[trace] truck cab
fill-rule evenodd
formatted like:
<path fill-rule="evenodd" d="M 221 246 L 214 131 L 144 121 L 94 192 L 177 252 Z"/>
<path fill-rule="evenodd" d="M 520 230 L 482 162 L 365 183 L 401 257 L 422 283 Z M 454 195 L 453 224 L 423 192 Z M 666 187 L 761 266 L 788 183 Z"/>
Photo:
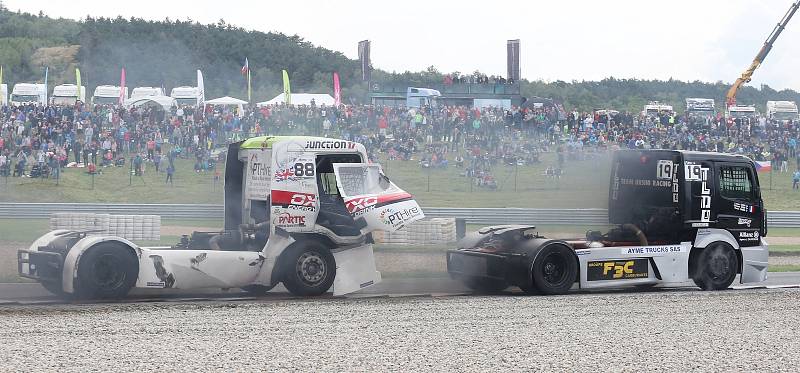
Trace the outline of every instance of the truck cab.
<path fill-rule="evenodd" d="M 766 114 L 768 119 L 772 121 L 779 122 L 797 121 L 800 117 L 798 115 L 798 109 L 797 104 L 793 101 L 767 101 L 766 106 L 767 110 Z"/>
<path fill-rule="evenodd" d="M 120 103 L 120 98 L 122 95 L 122 103 L 128 100 L 128 90 L 126 86 L 123 91 L 122 87 L 111 85 L 100 85 L 95 88 L 92 98 L 92 103 L 95 105 L 115 105 Z"/>
<path fill-rule="evenodd" d="M 575 286 L 584 289 L 663 285 L 672 286 L 693 282 L 703 290 L 727 289 L 738 274 L 741 283 L 760 282 L 766 280 L 768 263 L 767 217 L 753 161 L 743 156 L 714 153 L 659 150 L 625 150 L 614 153 L 610 178 L 608 217 L 613 228 L 606 232 L 588 231 L 585 237 L 553 239 L 538 235 L 533 226 L 517 225 L 486 227 L 466 236 L 456 248 L 448 251 L 448 272 L 468 286 L 480 290 L 496 290 L 515 285 L 530 293 L 563 294 Z"/>
<path fill-rule="evenodd" d="M 686 121 L 689 126 L 696 129 L 703 128 L 707 128 L 716 117 L 715 102 L 713 99 L 699 98 L 686 98 Z"/>
<path fill-rule="evenodd" d="M 407 87 L 407 94 L 406 107 L 422 108 L 426 106 L 431 107 L 435 107 L 439 96 L 441 98 L 441 93 L 437 90 L 426 88 L 421 88 Z"/>
<path fill-rule="evenodd" d="M 196 232 L 170 247 L 141 247 L 123 238 L 77 231 L 53 231 L 40 238 L 27 249 L 18 251 L 19 275 L 37 280 L 54 293 L 87 299 L 123 297 L 132 287 L 158 289 L 241 288 L 249 292 L 262 294 L 281 282 L 292 294 L 304 296 L 320 295 L 332 288 L 335 295 L 346 294 L 380 282 L 381 278 L 374 264 L 371 233 L 378 230 L 394 231 L 424 217 L 422 210 L 412 197 L 389 180 L 378 165 L 369 163 L 364 146 L 354 142 L 326 138 L 261 136 L 229 145 L 226 161 L 224 195 L 224 230 L 212 232 Z"/>
<path fill-rule="evenodd" d="M 54 87 L 51 99 L 52 104 L 57 105 L 74 105 L 78 101 L 85 102 L 86 89 L 85 86 L 79 86 L 72 84 L 63 84 Z"/>
<path fill-rule="evenodd" d="M 13 86 L 10 101 L 11 105 L 18 105 L 29 104 L 31 103 L 45 105 L 47 102 L 47 93 L 45 84 L 33 83 L 18 83 Z"/>
<path fill-rule="evenodd" d="M 180 86 L 172 89 L 170 95 L 172 98 L 176 99 L 178 106 L 186 106 L 197 107 L 200 103 L 200 91 L 198 87 Z"/>

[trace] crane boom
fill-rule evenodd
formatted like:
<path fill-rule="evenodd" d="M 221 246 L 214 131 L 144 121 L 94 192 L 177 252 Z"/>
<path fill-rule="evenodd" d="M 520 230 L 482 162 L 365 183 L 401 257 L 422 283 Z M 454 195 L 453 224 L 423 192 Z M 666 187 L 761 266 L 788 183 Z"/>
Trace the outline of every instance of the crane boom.
<path fill-rule="evenodd" d="M 751 64 L 730 88 L 726 96 L 726 103 L 728 107 L 735 105 L 737 92 L 742 85 L 750 81 L 753 73 L 761 64 L 771 50 L 774 43 L 783 30 L 800 6 L 800 1 L 793 3 L 790 8 L 781 20 L 775 27 L 770 34 L 759 52 Z"/>

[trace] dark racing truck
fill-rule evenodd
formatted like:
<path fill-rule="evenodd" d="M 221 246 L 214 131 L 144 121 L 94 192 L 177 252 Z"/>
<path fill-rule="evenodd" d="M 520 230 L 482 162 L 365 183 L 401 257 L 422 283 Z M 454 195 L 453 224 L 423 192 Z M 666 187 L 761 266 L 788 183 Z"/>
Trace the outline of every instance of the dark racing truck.
<path fill-rule="evenodd" d="M 614 153 L 610 178 L 608 218 L 614 227 L 607 232 L 589 231 L 585 237 L 574 239 L 551 239 L 537 234 L 534 226 L 512 225 L 485 227 L 464 237 L 456 248 L 447 251 L 447 268 L 451 277 L 462 280 L 468 287 L 480 291 L 497 291 L 516 285 L 527 293 L 548 294 L 564 294 L 576 285 L 582 289 L 610 288 L 633 286 L 676 285 L 691 281 L 704 290 L 727 289 L 739 273 L 741 283 L 761 282 L 767 278 L 768 256 L 766 214 L 753 161 L 744 156 L 715 153 L 657 150 L 625 150 Z"/>

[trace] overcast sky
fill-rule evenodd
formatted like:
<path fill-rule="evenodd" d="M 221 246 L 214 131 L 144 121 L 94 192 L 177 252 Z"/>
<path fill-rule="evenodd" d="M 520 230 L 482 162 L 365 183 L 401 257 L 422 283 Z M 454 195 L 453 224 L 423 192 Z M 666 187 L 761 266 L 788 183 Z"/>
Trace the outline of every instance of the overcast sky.
<path fill-rule="evenodd" d="M 591 1 L 440 1 L 430 0 L 374 1 L 326 0 L 276 1 L 208 0 L 182 1 L 3 0 L 7 8 L 68 18 L 132 16 L 155 20 L 188 18 L 203 23 L 216 23 L 219 19 L 247 29 L 296 34 L 317 45 L 342 52 L 350 58 L 357 58 L 357 41 L 366 39 L 372 40 L 372 62 L 375 67 L 390 71 L 420 71 L 433 64 L 443 72 L 479 70 L 487 74 L 505 74 L 506 39 L 521 39 L 521 69 L 523 78 L 550 80 L 597 80 L 606 77 L 716 81 L 733 82 L 750 63 L 770 32 L 787 10 L 793 0 L 673 0 L 665 1 L 621 0 Z M 799 13 L 783 33 L 766 61 L 754 75 L 752 85 L 767 84 L 776 89 L 789 88 L 800 90 L 800 17 Z"/>

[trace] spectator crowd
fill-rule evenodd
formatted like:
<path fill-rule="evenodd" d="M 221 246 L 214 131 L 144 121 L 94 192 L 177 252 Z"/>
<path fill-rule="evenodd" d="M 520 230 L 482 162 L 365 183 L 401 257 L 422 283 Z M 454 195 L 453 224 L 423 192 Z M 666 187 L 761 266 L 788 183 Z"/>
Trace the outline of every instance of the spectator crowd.
<path fill-rule="evenodd" d="M 421 168 L 439 168 L 456 167 L 477 186 L 493 189 L 498 186 L 492 171 L 498 165 L 517 166 L 539 163 L 541 153 L 556 153 L 555 162 L 547 166 L 546 177 L 560 177 L 567 161 L 586 159 L 617 148 L 654 148 L 725 152 L 748 155 L 754 159 L 774 161 L 775 171 L 788 172 L 788 160 L 800 157 L 797 151 L 798 131 L 796 123 L 769 121 L 762 117 L 728 119 L 720 115 L 697 120 L 667 112 L 638 114 L 610 111 L 587 112 L 565 111 L 558 105 L 530 103 L 521 108 L 478 108 L 448 105 L 418 108 L 360 105 L 334 107 L 314 104 L 308 105 L 276 105 L 240 108 L 220 106 L 163 108 L 159 107 L 126 108 L 117 106 L 77 104 L 68 106 L 0 106 L 0 176 L 23 177 L 57 177 L 66 168 L 77 168 L 91 173 L 102 172 L 103 167 L 130 167 L 134 174 L 141 175 L 148 164 L 171 181 L 177 158 L 193 159 L 193 172 L 212 172 L 226 143 L 261 134 L 330 136 L 363 143 L 374 160 L 382 153 L 389 159 L 418 162 Z"/>

